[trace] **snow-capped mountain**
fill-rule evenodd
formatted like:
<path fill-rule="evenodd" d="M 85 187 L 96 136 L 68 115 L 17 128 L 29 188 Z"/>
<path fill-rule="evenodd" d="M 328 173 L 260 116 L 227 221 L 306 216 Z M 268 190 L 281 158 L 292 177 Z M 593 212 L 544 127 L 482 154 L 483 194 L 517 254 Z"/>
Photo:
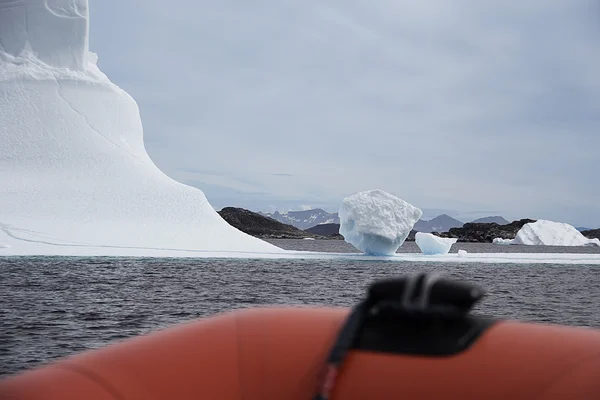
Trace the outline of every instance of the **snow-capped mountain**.
<path fill-rule="evenodd" d="M 339 217 L 337 213 L 330 213 L 320 209 L 310 209 L 312 210 L 294 211 L 290 211 L 286 213 L 281 213 L 278 211 L 271 213 L 258 212 L 264 216 L 269 217 L 285 224 L 291 225 L 303 230 L 313 227 L 320 224 L 340 223 Z"/>
<path fill-rule="evenodd" d="M 291 211 L 284 213 L 277 211 L 273 213 L 267 213 L 259 211 L 258 213 L 264 216 L 269 217 L 285 224 L 291 225 L 300 229 L 305 230 L 321 224 L 340 224 L 338 213 L 330 213 L 321 209 L 318 208 L 314 209 L 299 211 Z M 430 220 L 419 220 L 414 227 L 414 231 L 425 232 L 447 232 L 450 228 L 463 227 L 464 223 L 446 214 L 442 214 Z M 482 218 L 472 222 L 495 222 L 500 224 L 507 223 L 501 216 L 490 217 Z"/>

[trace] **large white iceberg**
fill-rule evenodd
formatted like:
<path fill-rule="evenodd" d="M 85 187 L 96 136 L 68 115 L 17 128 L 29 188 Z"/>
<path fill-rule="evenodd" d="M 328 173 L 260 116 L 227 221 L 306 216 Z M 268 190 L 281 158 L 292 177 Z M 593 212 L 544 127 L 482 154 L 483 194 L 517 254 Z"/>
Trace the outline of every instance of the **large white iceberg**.
<path fill-rule="evenodd" d="M 88 0 L 0 0 L 0 244 L 0 254 L 34 255 L 172 255 L 179 251 L 206 252 L 260 252 L 279 253 L 283 250 L 231 227 L 214 211 L 201 191 L 172 180 L 158 169 L 147 154 L 144 146 L 142 125 L 137 104 L 127 93 L 112 83 L 96 66 L 96 56 L 88 51 Z"/>
<path fill-rule="evenodd" d="M 538 220 L 535 222 L 525 224 L 518 232 L 513 240 L 497 238 L 492 241 L 497 244 L 512 244 L 548 246 L 580 246 L 593 245 L 600 246 L 600 239 L 588 239 L 583 235 L 574 227 L 568 224 L 545 220 Z"/>
<path fill-rule="evenodd" d="M 448 254 L 449 250 L 450 250 L 452 245 L 457 242 L 458 239 L 454 238 L 444 238 L 436 236 L 430 233 L 417 232 L 415 236 L 415 241 L 418 246 L 424 255 L 439 255 Z"/>
<path fill-rule="evenodd" d="M 374 255 L 390 255 L 395 253 L 408 236 L 414 225 L 422 215 L 422 211 L 407 202 L 379 189 L 375 189 L 358 193 L 344 199 L 339 211 L 340 225 L 340 234 L 344 236 L 345 241 L 367 254 Z"/>

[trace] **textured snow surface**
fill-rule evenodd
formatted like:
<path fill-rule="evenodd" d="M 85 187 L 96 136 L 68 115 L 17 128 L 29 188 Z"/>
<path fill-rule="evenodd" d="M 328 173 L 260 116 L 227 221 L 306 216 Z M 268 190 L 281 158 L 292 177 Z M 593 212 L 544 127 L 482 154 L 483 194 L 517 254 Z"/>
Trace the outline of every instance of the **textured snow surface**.
<path fill-rule="evenodd" d="M 144 147 L 142 125 L 137 104 L 127 93 L 116 86 L 96 67 L 96 55 L 87 52 L 87 0 L 0 0 L 0 239 L 2 255 L 149 255 L 167 255 L 179 252 L 278 253 L 284 250 L 243 233 L 227 224 L 209 204 L 202 191 L 174 181 L 161 172 L 150 159 Z"/>
<path fill-rule="evenodd" d="M 415 241 L 418 246 L 424 255 L 436 255 L 447 254 L 453 244 L 457 242 L 458 239 L 454 238 L 442 238 L 429 233 L 417 232 L 415 236 Z"/>
<path fill-rule="evenodd" d="M 379 189 L 375 189 L 358 193 L 344 199 L 339 211 L 340 223 L 340 233 L 348 243 L 367 254 L 380 255 L 387 255 L 394 254 L 407 237 L 414 225 L 422 215 L 422 211 L 403 200 Z"/>
<path fill-rule="evenodd" d="M 499 244 L 543 245 L 550 246 L 580 246 L 593 245 L 600 246 L 600 239 L 589 239 L 584 236 L 574 227 L 568 224 L 545 220 L 537 220 L 536 222 L 525 224 L 518 232 L 514 240 L 497 238 L 493 240 L 494 243 Z"/>

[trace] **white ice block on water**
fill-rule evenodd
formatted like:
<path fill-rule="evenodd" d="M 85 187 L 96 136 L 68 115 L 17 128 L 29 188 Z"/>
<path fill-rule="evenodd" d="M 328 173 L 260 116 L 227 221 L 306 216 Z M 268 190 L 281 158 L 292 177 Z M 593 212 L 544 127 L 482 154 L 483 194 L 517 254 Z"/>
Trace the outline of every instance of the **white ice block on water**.
<path fill-rule="evenodd" d="M 408 236 L 414 225 L 422 215 L 422 211 L 407 202 L 379 189 L 375 189 L 358 193 L 352 196 L 345 198 L 339 211 L 340 223 L 340 234 L 344 236 L 345 241 L 367 254 L 376 255 L 390 255 L 395 253 Z"/>
<path fill-rule="evenodd" d="M 0 255 L 145 255 L 157 251 L 166 256 L 182 251 L 195 252 L 200 256 L 204 252 L 244 253 L 251 257 L 255 252 L 284 253 L 278 247 L 245 234 L 226 223 L 210 205 L 201 190 L 174 181 L 159 170 L 148 156 L 144 146 L 142 125 L 137 104 L 127 93 L 112 83 L 97 67 L 95 54 L 88 52 L 88 0 L 0 0 L 0 241 L 3 245 Z"/>
<path fill-rule="evenodd" d="M 513 240 L 497 238 L 493 240 L 493 243 L 500 244 L 516 244 L 525 245 L 548 246 L 600 246 L 600 240 L 587 238 L 573 226 L 569 224 L 545 220 L 538 220 L 535 222 L 525 224 L 517 233 L 516 237 Z"/>
<path fill-rule="evenodd" d="M 452 245 L 457 242 L 458 239 L 454 238 L 442 238 L 429 233 L 417 232 L 415 236 L 415 241 L 418 246 L 424 255 L 443 255 L 448 253 Z"/>

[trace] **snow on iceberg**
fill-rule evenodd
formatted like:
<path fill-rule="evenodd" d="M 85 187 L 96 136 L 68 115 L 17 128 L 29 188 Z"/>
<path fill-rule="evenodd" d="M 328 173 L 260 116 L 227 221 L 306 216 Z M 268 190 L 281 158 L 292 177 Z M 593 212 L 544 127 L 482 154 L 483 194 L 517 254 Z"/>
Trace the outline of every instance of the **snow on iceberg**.
<path fill-rule="evenodd" d="M 0 255 L 144 255 L 156 250 L 167 256 L 180 251 L 268 252 L 281 253 L 282 249 L 245 234 L 226 223 L 209 204 L 202 191 L 174 181 L 159 170 L 146 153 L 143 141 L 143 131 L 137 104 L 127 93 L 112 83 L 97 67 L 95 54 L 88 52 L 88 0 L 0 0 L 0 241 L 4 244 Z"/>
<path fill-rule="evenodd" d="M 424 255 L 443 255 L 448 253 L 452 245 L 457 242 L 458 239 L 454 238 L 442 238 L 429 233 L 417 232 L 415 236 L 415 241 L 418 246 Z"/>
<path fill-rule="evenodd" d="M 88 35 L 89 28 L 88 19 L 88 0 L 0 0 L 0 50 L 4 61 L 13 58 L 20 59 L 24 57 L 51 67 L 66 68 L 73 70 L 86 70 L 89 44 Z"/>
<path fill-rule="evenodd" d="M 513 244 L 547 246 L 580 246 L 593 245 L 600 246 L 600 239 L 589 239 L 584 236 L 574 227 L 568 224 L 545 220 L 538 220 L 535 222 L 525 224 L 517 233 L 514 240 L 497 238 L 492 241 L 497 244 Z"/>
<path fill-rule="evenodd" d="M 376 189 L 358 193 L 344 199 L 339 211 L 340 225 L 340 234 L 344 236 L 345 241 L 367 254 L 374 255 L 390 255 L 395 253 L 408 236 L 411 230 L 422 214 L 421 210 L 406 202 L 382 190 Z"/>

